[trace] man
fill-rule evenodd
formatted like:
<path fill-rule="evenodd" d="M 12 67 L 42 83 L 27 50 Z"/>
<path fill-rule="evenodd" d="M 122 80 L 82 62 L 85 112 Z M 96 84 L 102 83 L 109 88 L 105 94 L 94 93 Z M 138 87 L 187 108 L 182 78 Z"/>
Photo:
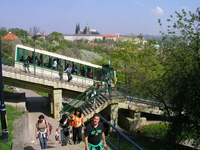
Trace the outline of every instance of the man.
<path fill-rule="evenodd" d="M 68 81 L 69 83 L 72 79 L 72 76 L 71 75 L 72 69 L 70 65 L 69 65 L 66 70 L 68 77 Z"/>
<path fill-rule="evenodd" d="M 29 66 L 30 60 L 30 56 L 26 57 L 25 56 L 24 63 L 24 67 L 26 74 L 27 72 L 30 73 Z M 26 71 L 26 69 L 27 69 L 27 70 Z"/>
<path fill-rule="evenodd" d="M 86 126 L 85 135 L 85 149 L 88 150 L 102 150 L 107 147 L 105 137 L 103 124 L 100 121 L 100 114 L 96 113 L 93 116 L 93 121 Z M 102 142 L 103 140 L 103 144 Z"/>

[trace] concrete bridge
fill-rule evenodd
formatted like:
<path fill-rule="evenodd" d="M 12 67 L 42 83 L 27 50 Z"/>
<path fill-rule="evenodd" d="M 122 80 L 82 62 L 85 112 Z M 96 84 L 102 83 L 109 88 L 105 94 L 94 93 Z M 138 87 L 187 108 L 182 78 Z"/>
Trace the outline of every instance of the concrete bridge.
<path fill-rule="evenodd" d="M 75 77 L 73 78 L 72 82 L 60 81 L 59 77 L 57 72 L 54 72 L 48 75 L 42 73 L 41 68 L 37 67 L 37 74 L 35 75 L 32 73 L 25 73 L 22 66 L 20 67 L 15 67 L 4 65 L 2 65 L 3 80 L 4 84 L 16 87 L 19 87 L 32 90 L 37 91 L 43 92 L 48 94 L 50 100 L 51 112 L 56 120 L 60 118 L 60 112 L 62 108 L 62 97 L 67 96 L 65 97 L 75 98 L 91 86 L 92 86 L 94 81 L 90 79 L 82 79 Z M 99 112 L 105 109 L 105 108 L 109 108 L 106 113 L 110 115 L 111 120 L 113 120 L 113 124 L 117 124 L 118 118 L 118 109 L 127 109 L 132 110 L 138 113 L 143 112 L 160 115 L 163 113 L 156 104 L 145 103 L 144 101 L 134 102 L 134 98 L 130 101 L 124 96 L 118 92 L 118 96 L 116 93 L 110 98 L 102 92 L 99 101 L 97 98 L 97 107 L 93 108 L 87 105 L 87 108 L 83 108 L 84 110 L 86 120 L 90 119 L 95 112 Z M 64 75 L 64 79 L 67 79 L 67 75 Z M 78 103 L 77 106 L 81 106 Z"/>

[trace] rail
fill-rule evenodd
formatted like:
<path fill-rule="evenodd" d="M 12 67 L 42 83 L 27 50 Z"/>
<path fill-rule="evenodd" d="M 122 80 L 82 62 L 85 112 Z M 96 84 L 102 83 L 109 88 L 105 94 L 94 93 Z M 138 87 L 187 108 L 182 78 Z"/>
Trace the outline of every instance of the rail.
<path fill-rule="evenodd" d="M 85 97 L 89 96 L 87 95 L 90 94 L 91 94 L 92 91 L 90 90 L 94 87 L 92 86 L 90 87 L 82 93 L 76 97 L 76 98 L 71 101 L 66 105 L 65 105 L 60 113 L 62 113 L 62 114 L 66 112 L 71 112 L 71 108 L 72 110 L 78 103 L 84 99 L 85 99 Z M 88 94 L 87 94 L 84 93 L 89 93 Z"/>
<path fill-rule="evenodd" d="M 118 143 L 117 147 L 113 145 L 110 141 L 106 139 L 106 141 L 110 147 L 111 146 L 114 150 L 120 150 L 121 149 L 120 146 L 120 137 L 122 137 L 130 143 L 132 144 L 130 145 L 132 145 L 139 150 L 142 150 L 142 148 L 133 141 L 118 129 L 106 120 L 104 117 L 100 116 L 101 119 L 105 122 L 117 132 L 117 139 Z"/>
<path fill-rule="evenodd" d="M 59 71 L 51 68 L 35 65 L 36 69 L 36 71 L 34 71 L 34 64 L 28 63 L 30 72 L 29 74 L 32 74 L 43 77 L 53 77 L 58 79 L 59 80 L 60 78 Z M 71 74 L 71 75 L 73 78 L 71 82 L 73 82 L 82 86 L 86 86 L 88 87 L 92 85 L 93 85 L 94 81 L 95 82 L 99 80 L 89 78 L 87 77 L 75 74 Z M 26 73 L 25 69 L 24 62 L 20 61 L 15 61 L 15 60 L 2 57 L 2 64 L 5 65 L 15 67 L 16 70 L 22 73 Z M 68 76 L 66 72 L 63 72 L 63 79 L 61 82 L 67 81 L 68 80 Z"/>

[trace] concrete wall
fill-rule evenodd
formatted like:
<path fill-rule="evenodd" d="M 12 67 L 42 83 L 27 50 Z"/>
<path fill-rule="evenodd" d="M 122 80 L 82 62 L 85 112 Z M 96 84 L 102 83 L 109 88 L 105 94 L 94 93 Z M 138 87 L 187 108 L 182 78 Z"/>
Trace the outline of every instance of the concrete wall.
<path fill-rule="evenodd" d="M 101 39 L 102 41 L 103 37 L 102 36 L 94 35 L 86 35 L 88 36 L 80 35 L 65 35 L 64 38 L 65 40 L 72 41 L 81 40 L 82 39 L 91 41 L 95 39 Z"/>

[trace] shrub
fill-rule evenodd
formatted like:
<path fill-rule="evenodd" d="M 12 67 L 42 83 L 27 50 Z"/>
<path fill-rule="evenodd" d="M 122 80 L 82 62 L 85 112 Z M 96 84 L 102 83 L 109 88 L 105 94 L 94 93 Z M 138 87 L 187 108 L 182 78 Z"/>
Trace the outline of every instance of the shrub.
<path fill-rule="evenodd" d="M 143 129 L 140 130 L 142 134 L 148 137 L 157 138 L 157 139 L 161 139 L 166 135 L 168 128 L 168 124 L 166 123 L 163 123 L 159 124 L 153 124 L 147 125 L 141 128 Z"/>

